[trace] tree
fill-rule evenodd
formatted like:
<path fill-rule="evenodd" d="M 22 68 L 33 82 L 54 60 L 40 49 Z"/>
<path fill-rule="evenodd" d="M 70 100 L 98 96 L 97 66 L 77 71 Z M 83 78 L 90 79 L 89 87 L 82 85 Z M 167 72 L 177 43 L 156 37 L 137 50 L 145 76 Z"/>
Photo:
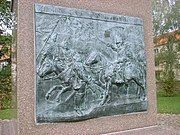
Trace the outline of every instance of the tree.
<path fill-rule="evenodd" d="M 11 95 L 12 91 L 11 68 L 11 58 L 8 59 L 9 65 L 5 67 L 0 70 L 0 109 L 3 109 L 11 107 Z M 2 30 L 6 31 L 6 29 L 12 29 L 14 25 L 14 16 L 12 12 L 11 13 L 10 5 L 10 1 L 4 0 L 0 0 L 0 30 Z M 7 55 L 10 57 L 11 56 L 11 52 L 12 36 L 10 35 L 7 36 L 3 35 L 0 34 L 0 45 L 3 46 L 0 50 L 0 60 L 2 56 Z"/>
<path fill-rule="evenodd" d="M 154 36 L 156 37 L 163 34 L 168 33 L 172 31 L 179 30 L 179 22 L 180 20 L 179 15 L 179 11 L 180 1 L 174 1 L 173 5 L 169 0 L 154 0 L 153 3 L 153 14 L 154 32 Z M 175 37 L 172 33 L 172 35 L 168 34 L 168 41 L 164 48 L 161 51 L 155 58 L 155 61 L 164 65 L 164 70 L 163 68 L 162 76 L 160 79 L 160 80 L 162 83 L 163 89 L 168 97 L 174 95 L 174 86 L 175 78 L 174 71 L 173 69 L 180 65 L 179 64 L 177 50 L 174 45 L 175 45 L 176 39 L 175 41 Z M 177 42 L 178 45 L 179 47 L 179 42 Z"/>
<path fill-rule="evenodd" d="M 164 67 L 162 72 L 162 76 L 160 78 L 161 84 L 162 82 L 163 89 L 165 92 L 167 96 L 173 96 L 174 94 L 174 88 L 175 78 L 174 69 L 176 69 L 180 68 L 179 60 L 179 56 L 178 54 L 179 50 L 178 47 L 180 46 L 179 41 L 177 41 L 174 35 L 178 33 L 179 35 L 178 31 L 172 34 L 168 34 L 168 43 L 162 48 L 160 53 L 156 55 L 155 60 L 157 63 L 162 64 L 163 64 Z M 176 47 L 175 45 L 176 43 Z"/>
<path fill-rule="evenodd" d="M 153 9 L 153 14 L 154 36 L 155 37 L 159 35 L 162 35 L 171 31 L 178 30 L 180 27 L 180 18 L 179 13 L 180 1 L 176 1 L 170 0 L 173 1 L 172 3 L 168 0 L 153 0 L 153 5 L 152 3 Z"/>
<path fill-rule="evenodd" d="M 15 23 L 13 22 L 15 22 L 14 19 L 14 15 L 11 11 L 10 5 L 11 7 L 11 2 L 6 0 L 0 0 L 0 30 L 5 30 L 3 31 L 7 30 L 4 28 L 12 29 Z M 10 35 L 6 36 L 0 35 L 0 45 L 3 45 L 2 49 L 0 51 L 0 58 L 5 54 L 10 56 L 10 50 L 12 42 L 12 36 Z"/>
<path fill-rule="evenodd" d="M 0 50 L 0 60 L 2 56 L 6 55 L 10 57 L 11 55 L 11 48 L 12 40 L 12 36 L 8 35 L 10 36 L 6 36 L 0 35 L 0 45 L 2 45 L 2 48 Z"/>
<path fill-rule="evenodd" d="M 11 101 L 12 95 L 11 96 L 12 92 L 12 84 L 11 77 L 12 79 L 11 72 L 11 66 L 9 65 L 5 67 L 0 71 L 0 109 L 7 109 L 12 107 Z"/>
<path fill-rule="evenodd" d="M 11 11 L 10 6 L 10 1 L 5 0 L 1 0 L 0 3 L 0 27 L 2 30 L 5 26 L 6 27 L 11 29 L 13 25 L 14 21 L 14 15 Z"/>

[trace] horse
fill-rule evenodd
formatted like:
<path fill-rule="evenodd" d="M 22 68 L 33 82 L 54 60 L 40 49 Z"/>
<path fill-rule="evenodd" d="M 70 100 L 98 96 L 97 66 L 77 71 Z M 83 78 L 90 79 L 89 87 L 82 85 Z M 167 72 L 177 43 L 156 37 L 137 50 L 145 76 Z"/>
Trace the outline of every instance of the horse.
<path fill-rule="evenodd" d="M 123 65 L 122 66 L 119 72 L 120 73 L 117 73 L 117 71 L 116 72 L 116 78 L 115 76 L 113 80 L 112 78 L 112 84 L 118 86 L 119 86 L 119 87 L 124 85 L 126 89 L 126 95 L 129 96 L 129 91 L 128 89 L 131 82 L 134 82 L 138 87 L 136 95 L 140 97 L 145 95 L 141 95 L 141 94 L 145 94 L 146 83 L 145 81 L 146 75 L 142 70 L 141 66 L 134 62 L 129 61 L 127 62 Z M 118 74 L 120 77 L 118 80 L 117 75 Z"/>
<path fill-rule="evenodd" d="M 45 56 L 39 63 L 39 66 L 37 68 L 37 75 L 41 78 L 46 79 L 44 80 L 49 80 L 53 78 L 49 77 L 52 73 L 54 78 L 54 75 L 57 76 L 62 72 L 63 72 L 65 68 L 64 61 L 63 59 L 60 59 L 56 57 L 57 58 L 53 58 Z M 44 78 L 47 77 L 49 78 Z"/>
<path fill-rule="evenodd" d="M 66 66 L 63 62 L 61 63 L 57 57 L 55 60 L 50 59 L 49 60 L 47 56 L 42 62 L 41 60 L 41 65 L 39 66 L 38 71 L 37 73 L 40 78 L 46 80 L 54 79 L 58 79 L 60 80 L 60 84 L 56 85 L 49 89 L 45 95 L 45 99 L 47 102 L 54 103 L 60 105 L 64 103 L 69 101 L 73 96 L 74 98 L 74 108 L 79 115 L 82 115 L 82 112 L 80 110 L 80 106 L 81 102 L 80 101 L 84 99 L 85 91 L 86 88 L 88 83 L 88 79 L 83 72 L 84 67 L 83 69 L 82 63 L 81 63 L 77 61 L 66 62 Z M 67 91 L 71 91 L 71 93 L 62 101 L 60 100 L 60 96 Z M 52 95 L 53 95 L 55 91 L 57 92 L 54 98 L 52 100 Z"/>
<path fill-rule="evenodd" d="M 145 96 L 145 90 L 146 86 L 145 79 L 146 76 L 142 70 L 140 66 L 139 66 L 133 62 L 129 61 L 125 61 L 125 63 L 118 65 L 117 61 L 107 66 L 104 71 L 104 74 L 100 77 L 104 78 L 102 79 L 105 84 L 105 89 L 102 101 L 100 104 L 101 105 L 103 105 L 109 101 L 111 97 L 110 96 L 110 88 L 114 85 L 118 87 L 119 88 L 123 86 L 125 86 L 126 91 L 126 95 L 128 98 L 129 94 L 129 86 L 131 82 L 133 82 L 139 87 L 136 94 L 139 98 L 142 97 L 144 98 Z"/>

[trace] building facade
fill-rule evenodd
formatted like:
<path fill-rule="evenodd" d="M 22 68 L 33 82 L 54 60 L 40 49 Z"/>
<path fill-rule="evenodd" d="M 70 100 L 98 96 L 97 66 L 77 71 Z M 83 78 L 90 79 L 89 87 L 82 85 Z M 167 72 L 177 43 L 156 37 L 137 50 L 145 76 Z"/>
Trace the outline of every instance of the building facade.
<path fill-rule="evenodd" d="M 167 50 L 167 46 L 172 38 L 173 38 L 173 54 L 174 52 L 177 57 L 176 58 L 177 60 L 176 65 L 180 65 L 180 30 L 175 30 L 177 31 L 171 32 L 163 35 L 157 36 L 159 37 L 154 38 L 154 45 L 155 43 L 154 50 L 155 58 L 161 53 L 162 53 Z M 159 80 L 162 75 L 162 71 L 163 71 L 165 67 L 165 63 L 159 63 L 156 59 L 155 62 L 155 67 L 156 79 Z M 174 76 L 175 74 L 175 80 L 180 81 L 180 68 L 177 66 L 173 66 Z"/>

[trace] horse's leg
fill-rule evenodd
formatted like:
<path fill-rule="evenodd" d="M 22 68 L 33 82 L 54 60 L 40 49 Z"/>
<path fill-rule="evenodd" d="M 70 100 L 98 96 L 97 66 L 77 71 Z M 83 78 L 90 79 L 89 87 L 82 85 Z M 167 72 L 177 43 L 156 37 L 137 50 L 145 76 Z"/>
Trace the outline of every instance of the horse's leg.
<path fill-rule="evenodd" d="M 125 82 L 124 86 L 125 84 L 125 92 L 126 92 L 125 94 L 128 98 L 128 93 L 129 95 L 128 90 L 128 82 Z"/>
<path fill-rule="evenodd" d="M 82 108 L 83 109 L 82 105 L 84 101 L 85 92 L 80 93 L 82 92 L 79 93 L 77 90 L 75 93 L 74 102 L 74 106 L 75 104 L 74 108 L 76 112 L 79 116 L 82 116 L 83 114 Z"/>
<path fill-rule="evenodd" d="M 104 87 L 106 88 L 106 83 L 104 79 L 103 72 L 104 71 L 101 71 L 98 78 L 99 83 L 101 88 Z M 99 91 L 101 93 L 101 97 L 102 99 L 103 95 L 101 91 Z"/>
<path fill-rule="evenodd" d="M 46 93 L 45 98 L 48 102 L 49 100 L 49 98 L 52 92 L 56 90 L 62 89 L 62 85 L 57 85 L 55 86 L 54 86 Z"/>
<path fill-rule="evenodd" d="M 66 92 L 71 90 L 71 86 L 69 86 L 62 88 L 62 90 L 60 92 L 59 91 L 55 99 L 55 101 L 59 102 L 59 99 L 60 95 Z"/>
<path fill-rule="evenodd" d="M 126 97 L 129 97 L 129 84 L 127 84 L 127 90 L 126 88 L 127 94 L 126 92 Z"/>
<path fill-rule="evenodd" d="M 74 91 L 66 98 L 65 102 L 66 102 L 72 98 L 76 92 Z"/>
<path fill-rule="evenodd" d="M 136 95 L 138 99 L 140 97 L 140 93 L 141 89 L 138 84 L 137 87 L 137 91 Z"/>
<path fill-rule="evenodd" d="M 111 80 L 110 80 L 106 82 L 106 86 L 105 91 L 103 97 L 103 101 L 102 99 L 101 105 L 104 105 L 107 101 L 108 103 L 109 98 L 108 100 L 109 96 L 109 91 Z"/>
<path fill-rule="evenodd" d="M 145 90 L 145 87 L 144 89 L 143 83 L 140 82 L 134 78 L 131 80 L 135 80 L 134 81 L 137 85 L 138 87 L 138 91 L 137 92 L 138 98 L 142 98 L 140 97 L 143 96 L 145 97 L 145 92 L 144 94 Z M 141 96 L 141 94 L 142 94 L 142 95 Z"/>

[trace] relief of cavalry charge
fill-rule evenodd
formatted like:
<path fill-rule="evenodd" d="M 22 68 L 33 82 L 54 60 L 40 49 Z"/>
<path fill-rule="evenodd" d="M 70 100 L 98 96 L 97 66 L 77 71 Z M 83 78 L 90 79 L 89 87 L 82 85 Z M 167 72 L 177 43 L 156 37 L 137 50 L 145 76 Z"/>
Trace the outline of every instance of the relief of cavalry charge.
<path fill-rule="evenodd" d="M 146 110 L 146 103 L 145 107 L 141 104 L 137 104 L 146 102 L 146 63 L 144 39 L 142 26 L 138 25 L 118 23 L 99 20 L 62 15 L 53 15 L 36 13 L 36 88 L 37 114 L 41 120 L 46 117 L 49 117 L 53 121 L 52 115 L 56 117 L 54 121 L 72 121 L 97 117 L 108 115 L 138 111 L 142 111 Z M 133 111 L 133 103 L 136 107 Z M 126 108 L 129 104 L 130 109 Z"/>

